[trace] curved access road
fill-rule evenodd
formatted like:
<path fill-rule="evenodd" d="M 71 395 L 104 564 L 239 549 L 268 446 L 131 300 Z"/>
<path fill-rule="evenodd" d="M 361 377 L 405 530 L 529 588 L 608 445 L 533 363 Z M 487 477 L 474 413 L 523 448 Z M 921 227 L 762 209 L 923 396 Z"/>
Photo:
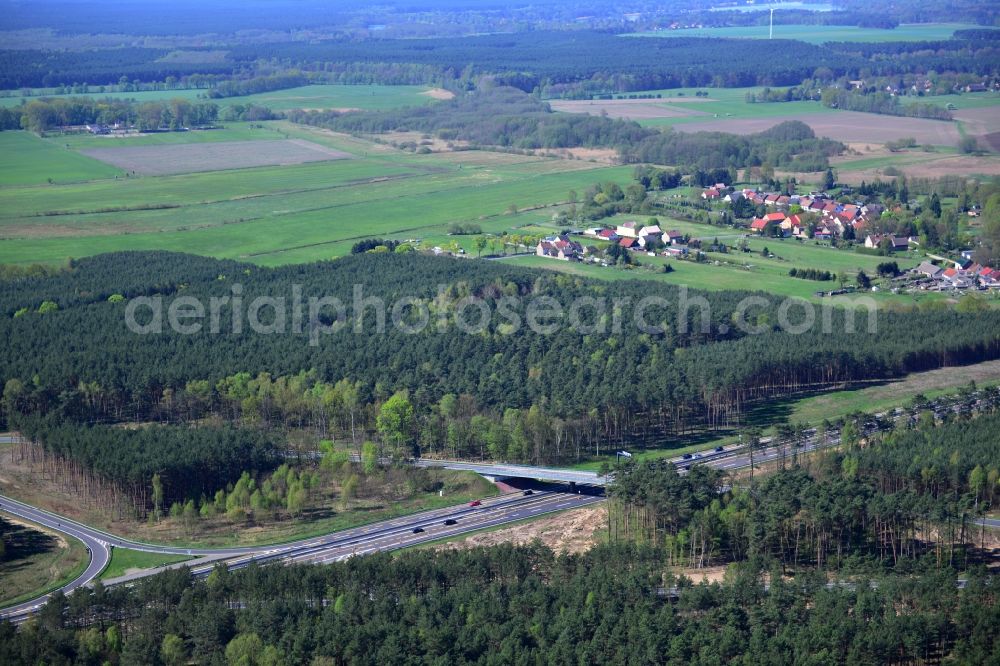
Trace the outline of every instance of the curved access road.
<path fill-rule="evenodd" d="M 421 512 L 284 544 L 217 548 L 187 548 L 149 544 L 123 538 L 0 495 L 0 510 L 80 540 L 90 549 L 92 559 L 85 572 L 76 579 L 60 588 L 65 593 L 92 582 L 109 563 L 111 547 L 119 547 L 149 552 L 211 558 L 211 564 L 196 561 L 188 564 L 206 575 L 218 561 L 227 561 L 227 566 L 238 567 L 254 562 L 281 560 L 323 562 L 381 550 L 391 550 L 589 504 L 603 499 L 601 495 L 568 493 L 539 490 L 529 495 L 510 495 L 485 499 L 473 505 L 466 504 Z M 18 621 L 34 613 L 51 595 L 46 595 L 0 611 L 0 617 Z M 153 570 L 125 576 L 107 584 L 125 583 L 156 572 Z"/>

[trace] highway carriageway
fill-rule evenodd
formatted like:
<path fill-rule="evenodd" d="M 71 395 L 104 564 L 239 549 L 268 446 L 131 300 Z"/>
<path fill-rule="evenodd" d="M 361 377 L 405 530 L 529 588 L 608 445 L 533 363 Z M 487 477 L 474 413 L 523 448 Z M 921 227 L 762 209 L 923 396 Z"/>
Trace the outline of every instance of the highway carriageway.
<path fill-rule="evenodd" d="M 115 546 L 152 552 L 198 556 L 204 558 L 173 566 L 191 566 L 197 575 L 207 575 L 220 561 L 234 569 L 255 562 L 261 563 L 279 561 L 328 562 L 382 550 L 393 550 L 418 544 L 590 504 L 603 500 L 603 493 L 595 488 L 586 493 L 557 492 L 550 489 L 533 490 L 531 495 L 517 494 L 482 500 L 478 507 L 466 504 L 427 511 L 286 544 L 225 548 L 182 548 L 133 542 L 86 526 L 61 516 L 0 496 L 0 510 L 79 539 L 91 550 L 92 559 L 84 574 L 59 589 L 66 593 L 92 582 L 108 564 L 111 548 Z M 50 595 L 0 610 L 0 616 L 18 622 L 36 612 Z M 150 570 L 104 581 L 106 585 L 128 584 L 157 571 Z M 454 525 L 443 525 L 446 520 L 456 521 Z"/>

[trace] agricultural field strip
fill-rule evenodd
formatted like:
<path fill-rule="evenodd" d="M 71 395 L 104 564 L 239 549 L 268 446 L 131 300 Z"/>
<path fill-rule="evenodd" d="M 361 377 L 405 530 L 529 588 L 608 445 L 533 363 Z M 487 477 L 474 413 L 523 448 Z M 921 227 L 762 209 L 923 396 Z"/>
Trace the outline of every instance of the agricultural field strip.
<path fill-rule="evenodd" d="M 591 170 L 534 176 L 483 185 L 467 184 L 463 187 L 342 206 L 338 209 L 344 213 L 331 220 L 328 209 L 286 215 L 234 225 L 217 226 L 189 231 L 138 233 L 69 238 L 56 237 L 10 240 L 0 243 L 0 260 L 16 263 L 27 261 L 55 261 L 68 256 L 83 256 L 125 249 L 156 249 L 185 251 L 195 243 L 203 254 L 222 257 L 241 257 L 307 245 L 372 235 L 399 233 L 399 229 L 434 227 L 457 221 L 477 221 L 500 213 L 513 202 L 523 208 L 532 205 L 555 205 L 569 190 L 585 188 L 594 182 L 612 180 L 625 184 L 631 176 L 629 167 L 602 167 L 596 176 Z M 303 258 L 304 261 L 330 257 L 329 252 Z"/>
<path fill-rule="evenodd" d="M 299 139 L 266 142 L 264 150 L 257 141 L 235 141 L 212 143 L 189 143 L 153 146 L 121 146 L 102 148 L 89 148 L 79 152 L 83 154 L 120 168 L 144 175 L 157 175 L 239 169 L 263 166 L 298 164 L 353 158 L 351 154 Z"/>
<path fill-rule="evenodd" d="M 362 183 L 345 183 L 298 191 L 260 194 L 222 200 L 193 202 L 178 205 L 185 213 L 180 216 L 178 208 L 148 208 L 140 211 L 135 208 L 118 211 L 80 211 L 63 214 L 37 213 L 26 218 L 41 227 L 44 223 L 66 225 L 76 222 L 86 224 L 80 233 L 89 234 L 95 225 L 106 222 L 112 232 L 119 219 L 127 218 L 130 230 L 144 230 L 147 226 L 159 222 L 171 227 L 216 226 L 237 221 L 242 222 L 386 202 L 413 197 L 425 198 L 468 188 L 479 188 L 531 179 L 544 181 L 562 178 L 559 173 L 537 175 L 530 173 L 500 177 L 469 169 L 458 176 L 455 172 L 402 174 L 372 178 Z M 25 220 L 1 215 L 0 219 Z M 4 225 L 0 223 L 0 234 Z"/>
<path fill-rule="evenodd" d="M 92 92 L 62 95 L 40 94 L 25 98 L 18 90 L 1 91 L 8 96 L 0 97 L 0 107 L 14 107 L 25 101 L 46 97 L 64 98 L 73 97 L 90 97 L 96 99 L 133 99 L 139 102 L 159 101 L 179 98 L 194 102 L 210 101 L 224 107 L 237 105 L 256 104 L 279 110 L 287 110 L 295 108 L 344 108 L 353 107 L 375 110 L 395 108 L 402 106 L 427 104 L 436 101 L 427 94 L 431 89 L 426 86 L 412 86 L 317 84 L 249 95 L 205 100 L 203 96 L 209 91 L 202 88 L 130 92 Z"/>
<path fill-rule="evenodd" d="M 453 179 L 457 172 L 452 164 L 441 165 L 429 160 L 370 158 L 361 160 L 275 167 L 266 166 L 239 171 L 220 171 L 125 180 L 104 180 L 55 186 L 21 186 L 0 189 L 4 204 L 0 212 L 0 220 L 69 214 L 114 213 L 114 209 L 214 204 L 238 200 L 320 191 L 360 185 L 378 184 L 389 178 L 449 174 Z M 468 165 L 468 171 L 460 176 L 475 177 L 475 173 L 494 173 L 515 177 L 598 169 L 604 165 L 589 163 L 574 163 L 554 158 L 502 165 Z M 563 164 L 572 167 L 563 170 Z"/>

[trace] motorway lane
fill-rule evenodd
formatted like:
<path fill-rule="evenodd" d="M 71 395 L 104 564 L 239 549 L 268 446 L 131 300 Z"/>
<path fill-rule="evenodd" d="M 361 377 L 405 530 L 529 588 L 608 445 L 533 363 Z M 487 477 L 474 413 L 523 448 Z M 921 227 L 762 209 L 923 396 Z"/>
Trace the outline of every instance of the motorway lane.
<path fill-rule="evenodd" d="M 60 588 L 64 593 L 68 594 L 77 588 L 90 583 L 105 569 L 109 562 L 111 555 L 110 550 L 104 542 L 93 537 L 88 531 L 81 529 L 70 523 L 58 524 L 53 528 L 44 522 L 36 521 L 29 518 L 27 520 L 44 526 L 52 530 L 81 541 L 86 547 L 90 556 L 90 561 L 87 567 L 77 578 Z M 0 618 L 10 615 L 20 615 L 36 612 L 48 599 L 51 593 L 7 608 L 0 614 Z M 23 519 L 26 517 L 12 511 L 8 512 Z M 7 500 L 2 501 L 4 511 L 7 511 Z"/>
<path fill-rule="evenodd" d="M 238 566 L 254 561 L 263 562 L 304 554 L 349 548 L 357 549 L 359 544 L 377 540 L 382 547 L 390 546 L 390 541 L 398 540 L 400 547 L 411 542 L 412 528 L 417 525 L 429 527 L 450 518 L 457 521 L 455 534 L 476 530 L 487 515 L 496 525 L 560 509 L 512 511 L 517 508 L 533 506 L 543 499 L 546 504 L 557 498 L 587 498 L 598 502 L 602 497 L 537 491 L 533 496 L 518 495 L 484 499 L 480 506 L 461 505 L 431 510 L 286 544 L 232 548 L 180 548 L 140 543 L 121 538 L 0 495 L 0 509 L 84 541 L 94 556 L 85 573 L 61 589 L 67 593 L 92 581 L 106 566 L 110 558 L 109 544 L 151 552 L 211 556 L 215 560 L 237 558 L 234 562 Z M 46 600 L 47 596 L 4 609 L 0 616 L 18 618 L 31 613 Z M 571 499 L 569 506 L 580 503 L 575 499 Z"/>
<path fill-rule="evenodd" d="M 469 532 L 485 529 L 560 511 L 584 507 L 604 500 L 604 496 L 554 493 L 533 500 L 470 516 L 454 525 L 445 525 L 443 520 L 420 524 L 423 532 L 413 533 L 411 529 L 370 540 L 354 542 L 337 547 L 297 555 L 287 558 L 287 562 L 322 564 L 381 551 L 390 551 L 444 538 L 457 536 Z"/>

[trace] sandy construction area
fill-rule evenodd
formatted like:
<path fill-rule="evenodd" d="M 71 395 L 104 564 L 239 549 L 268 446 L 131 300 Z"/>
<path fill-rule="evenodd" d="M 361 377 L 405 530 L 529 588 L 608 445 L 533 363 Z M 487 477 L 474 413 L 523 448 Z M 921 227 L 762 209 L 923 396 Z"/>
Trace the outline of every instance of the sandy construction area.
<path fill-rule="evenodd" d="M 613 118 L 632 119 L 675 118 L 695 116 L 709 116 L 705 112 L 689 109 L 670 106 L 662 103 L 666 101 L 681 101 L 673 98 L 667 100 L 651 100 L 647 99 L 627 100 L 553 100 L 549 102 L 552 109 L 556 111 L 597 115 L 604 113 Z M 684 102 L 695 101 L 683 98 Z"/>
<path fill-rule="evenodd" d="M 455 550 L 508 543 L 523 545 L 539 540 L 557 552 L 578 553 L 588 550 L 598 542 L 599 536 L 598 532 L 607 525 L 607 508 L 603 504 L 596 507 L 587 507 L 570 510 L 515 526 L 494 531 L 477 534 L 459 540 L 441 544 L 436 548 L 442 550 Z"/>
<path fill-rule="evenodd" d="M 437 100 L 449 100 L 455 97 L 453 92 L 440 88 L 435 88 L 421 93 L 419 94 L 430 97 Z"/>
<path fill-rule="evenodd" d="M 845 142 L 881 144 L 902 138 L 913 137 L 920 144 L 943 145 L 956 145 L 960 137 L 956 125 L 951 122 L 926 119 L 898 117 L 847 111 L 832 113 L 805 114 L 764 118 L 732 119 L 721 119 L 702 122 L 694 122 L 676 125 L 674 130 L 687 132 L 706 131 L 716 131 L 740 134 L 748 134 L 760 132 L 788 120 L 799 120 L 811 126 L 816 134 Z"/>
<path fill-rule="evenodd" d="M 84 154 L 123 169 L 145 175 L 163 175 L 254 167 L 286 165 L 351 158 L 350 154 L 300 139 L 287 140 L 245 141 L 97 148 L 80 151 Z"/>

